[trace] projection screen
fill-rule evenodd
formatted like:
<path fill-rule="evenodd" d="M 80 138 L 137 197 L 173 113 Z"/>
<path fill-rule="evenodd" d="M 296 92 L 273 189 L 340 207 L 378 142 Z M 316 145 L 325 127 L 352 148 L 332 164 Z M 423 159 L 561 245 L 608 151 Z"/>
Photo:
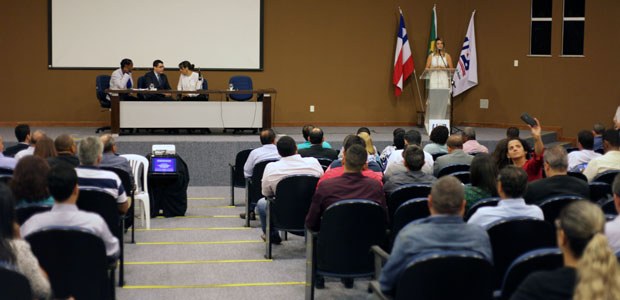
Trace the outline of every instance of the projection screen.
<path fill-rule="evenodd" d="M 203 69 L 240 70 L 262 70 L 262 0 L 99 0 L 49 0 L 49 68 L 93 69 L 118 68 L 122 58 L 131 58 L 136 68 L 150 68 L 154 59 L 162 59 L 167 67 L 177 67 L 180 62 L 186 60 Z"/>

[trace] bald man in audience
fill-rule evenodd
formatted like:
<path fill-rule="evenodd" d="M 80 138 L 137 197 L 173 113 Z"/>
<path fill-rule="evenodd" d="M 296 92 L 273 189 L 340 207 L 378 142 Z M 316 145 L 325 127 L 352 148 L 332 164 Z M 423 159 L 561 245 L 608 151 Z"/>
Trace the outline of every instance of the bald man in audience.
<path fill-rule="evenodd" d="M 70 135 L 66 134 L 62 134 L 54 140 L 54 145 L 56 149 L 58 156 L 54 157 L 49 157 L 47 160 L 51 167 L 59 163 L 66 163 L 73 167 L 77 167 L 79 164 L 79 160 L 76 155 L 77 151 L 77 147 L 74 140 Z"/>
<path fill-rule="evenodd" d="M 463 140 L 461 134 L 454 134 L 449 136 L 446 143 L 448 150 L 448 154 L 442 156 L 437 159 L 434 164 L 433 169 L 434 176 L 438 176 L 439 172 L 445 167 L 456 164 L 462 164 L 471 165 L 472 159 L 473 161 L 473 156 L 468 154 L 463 151 Z"/>
<path fill-rule="evenodd" d="M 524 198 L 526 203 L 540 205 L 544 200 L 554 196 L 565 195 L 576 195 L 586 199 L 590 199 L 590 191 L 587 182 L 575 177 L 567 175 L 568 161 L 568 156 L 564 146 L 557 145 L 546 150 L 543 155 L 545 173 L 547 178 L 540 179 L 529 183 Z"/>
<path fill-rule="evenodd" d="M 300 149 L 298 150 L 299 154 L 303 157 L 326 158 L 332 160 L 332 161 L 338 159 L 338 152 L 330 148 L 323 147 L 324 137 L 324 133 L 321 128 L 315 127 L 310 131 L 308 139 L 311 144 L 310 148 Z"/>
<path fill-rule="evenodd" d="M 17 164 L 17 160 L 11 157 L 5 157 L 3 153 L 4 149 L 4 145 L 2 136 L 0 136 L 0 168 L 13 170 Z"/>
<path fill-rule="evenodd" d="M 129 162 L 126 158 L 120 156 L 117 152 L 117 146 L 114 137 L 110 134 L 105 134 L 100 137 L 100 139 L 103 144 L 103 152 L 102 159 L 99 165 L 101 167 L 109 167 L 119 169 L 124 171 L 130 176 L 132 187 L 134 184 L 134 178 L 132 169 Z"/>
<path fill-rule="evenodd" d="M 605 154 L 590 161 L 583 173 L 588 179 L 588 181 L 592 181 L 596 176 L 606 171 L 613 170 L 620 170 L 620 134 L 618 130 L 608 129 L 603 134 L 603 147 Z"/>
<path fill-rule="evenodd" d="M 488 148 L 485 146 L 480 144 L 476 139 L 476 133 L 474 128 L 470 127 L 465 127 L 462 134 L 463 142 L 463 151 L 468 154 L 477 153 L 488 153 Z"/>
<path fill-rule="evenodd" d="M 31 136 L 30 143 L 29 147 L 25 149 L 20 151 L 16 154 L 15 153 L 15 158 L 18 160 L 24 157 L 24 156 L 33 155 L 34 153 L 35 148 L 37 140 L 41 139 L 45 136 L 45 132 L 41 130 L 36 130 Z"/>

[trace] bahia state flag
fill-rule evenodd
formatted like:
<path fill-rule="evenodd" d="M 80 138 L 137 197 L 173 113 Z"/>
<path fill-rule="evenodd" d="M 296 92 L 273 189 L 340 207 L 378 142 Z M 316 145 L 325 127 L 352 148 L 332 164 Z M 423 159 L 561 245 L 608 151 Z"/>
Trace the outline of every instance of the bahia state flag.
<path fill-rule="evenodd" d="M 452 93 L 453 97 L 458 95 L 472 87 L 476 86 L 478 83 L 477 68 L 477 61 L 475 37 L 474 21 L 475 11 L 472 14 L 469 24 L 466 36 L 464 40 L 463 45 L 453 77 Z"/>
<path fill-rule="evenodd" d="M 400 11 L 400 21 L 397 34 L 395 55 L 394 62 L 393 83 L 395 87 L 395 94 L 397 97 L 401 95 L 403 89 L 404 81 L 413 73 L 414 65 L 406 28 L 402 11 Z"/>

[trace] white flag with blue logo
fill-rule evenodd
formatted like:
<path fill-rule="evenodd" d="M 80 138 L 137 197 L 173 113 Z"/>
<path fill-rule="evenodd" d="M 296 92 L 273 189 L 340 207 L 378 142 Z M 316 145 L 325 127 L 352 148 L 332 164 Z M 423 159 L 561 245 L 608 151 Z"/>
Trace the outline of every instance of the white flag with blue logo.
<path fill-rule="evenodd" d="M 464 40 L 463 45 L 453 77 L 453 82 L 452 95 L 456 96 L 472 87 L 476 86 L 478 83 L 477 68 L 477 61 L 475 37 L 474 21 L 475 11 L 472 14 L 469 24 L 466 36 Z"/>

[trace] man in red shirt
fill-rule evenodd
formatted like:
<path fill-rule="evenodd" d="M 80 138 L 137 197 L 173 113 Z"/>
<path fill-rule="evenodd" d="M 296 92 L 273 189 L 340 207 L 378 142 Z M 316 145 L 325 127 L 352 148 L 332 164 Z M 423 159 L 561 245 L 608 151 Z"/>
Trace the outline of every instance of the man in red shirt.
<path fill-rule="evenodd" d="M 333 178 L 342 176 L 345 172 L 344 163 L 342 163 L 336 167 L 331 167 L 335 165 L 333 164 L 328 168 L 318 182 L 317 187 L 321 185 L 323 181 Z M 344 149 L 343 158 L 343 162 L 345 159 L 346 153 L 349 148 L 354 145 L 359 145 L 365 147 L 365 143 L 363 139 L 356 135 L 348 135 L 345 139 L 343 145 Z M 371 178 L 377 181 L 382 185 L 383 173 L 381 172 L 375 172 L 369 169 L 366 163 L 361 170 L 361 174 L 365 177 Z"/>

